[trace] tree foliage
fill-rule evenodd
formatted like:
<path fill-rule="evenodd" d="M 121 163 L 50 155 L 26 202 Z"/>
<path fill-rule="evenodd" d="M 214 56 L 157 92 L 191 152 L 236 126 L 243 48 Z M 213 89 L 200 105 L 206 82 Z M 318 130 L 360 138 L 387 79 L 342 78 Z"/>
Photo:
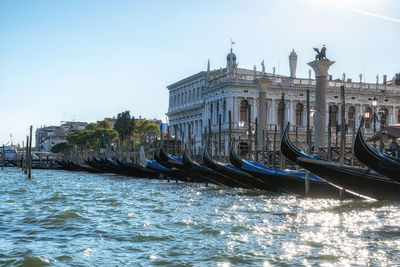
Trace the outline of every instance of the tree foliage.
<path fill-rule="evenodd" d="M 158 130 L 157 124 L 155 122 L 147 120 L 141 120 L 136 122 L 135 133 L 139 135 L 142 138 L 149 135 L 153 135 L 157 134 Z"/>
<path fill-rule="evenodd" d="M 98 147 L 103 137 L 106 144 L 110 144 L 118 139 L 118 132 L 113 129 L 107 129 L 99 128 L 95 130 L 85 130 L 77 132 L 70 134 L 67 138 L 68 143 L 72 145 L 76 145 L 83 148 L 94 148 Z"/>
<path fill-rule="evenodd" d="M 131 117 L 130 112 L 131 111 L 125 111 L 117 115 L 117 119 L 114 125 L 114 129 L 118 132 L 119 136 L 119 138 L 123 140 L 127 137 L 128 137 L 133 133 L 135 126 L 135 121 L 134 117 Z"/>
<path fill-rule="evenodd" d="M 61 153 L 69 151 L 71 149 L 71 145 L 67 142 L 64 142 L 56 144 L 51 148 L 51 152 L 56 153 Z"/>
<path fill-rule="evenodd" d="M 113 129 L 113 126 L 111 122 L 107 120 L 103 120 L 95 123 L 89 123 L 86 127 L 86 128 L 84 129 L 89 130 L 105 129 L 109 130 Z"/>

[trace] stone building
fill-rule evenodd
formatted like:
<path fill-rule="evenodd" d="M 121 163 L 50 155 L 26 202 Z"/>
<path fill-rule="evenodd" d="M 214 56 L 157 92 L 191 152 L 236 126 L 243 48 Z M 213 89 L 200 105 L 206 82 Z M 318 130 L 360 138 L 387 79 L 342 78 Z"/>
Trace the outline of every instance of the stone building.
<path fill-rule="evenodd" d="M 204 134 L 210 119 L 213 141 L 213 151 L 217 150 L 218 131 L 219 127 L 218 118 L 221 118 L 221 130 L 222 154 L 228 151 L 229 110 L 232 117 L 232 136 L 240 139 L 245 143 L 251 141 L 253 149 L 260 149 L 262 140 L 260 134 L 265 125 L 265 139 L 272 140 L 272 132 L 277 128 L 279 141 L 279 132 L 283 113 L 284 123 L 289 122 L 292 136 L 297 131 L 299 145 L 304 148 L 306 125 L 306 95 L 308 89 L 310 94 L 310 123 L 313 128 L 314 93 L 316 81 L 311 78 L 311 70 L 308 78 L 296 77 L 297 56 L 293 49 L 289 56 L 290 76 L 285 76 L 266 72 L 263 61 L 261 71 L 257 71 L 255 66 L 251 69 L 238 68 L 237 58 L 232 49 L 226 58 L 226 66 L 217 70 L 210 70 L 210 65 L 208 61 L 207 69 L 167 86 L 169 93 L 169 108 L 166 114 L 169 118 L 170 134 L 184 140 L 185 144 L 191 144 L 194 153 L 198 153 L 204 143 Z M 347 141 L 350 145 L 352 129 L 358 126 L 360 118 L 365 112 L 376 113 L 380 111 L 387 124 L 395 124 L 400 123 L 400 75 L 396 74 L 392 80 L 387 80 L 385 75 L 381 83 L 363 83 L 361 73 L 360 80 L 356 81 L 339 79 L 333 80 L 331 74 L 327 80 L 326 115 L 331 105 L 330 117 L 332 128 L 332 145 L 338 139 L 336 133 L 340 127 L 340 113 L 341 109 L 340 86 L 345 85 L 345 110 L 346 126 L 348 135 Z M 372 123 L 366 121 L 366 134 L 372 134 Z M 256 121 L 258 125 L 258 143 L 254 137 L 249 140 L 249 135 L 255 135 Z M 372 101 L 375 97 L 378 101 L 377 107 L 372 107 Z M 284 92 L 284 106 L 282 102 L 282 96 Z M 375 127 L 379 130 L 379 122 Z M 271 141 L 267 144 L 271 147 Z"/>
<path fill-rule="evenodd" d="M 68 135 L 78 131 L 84 130 L 88 122 L 61 122 L 60 126 L 53 126 L 41 127 L 36 129 L 36 151 L 49 152 L 53 146 L 59 143 L 65 142 Z"/>

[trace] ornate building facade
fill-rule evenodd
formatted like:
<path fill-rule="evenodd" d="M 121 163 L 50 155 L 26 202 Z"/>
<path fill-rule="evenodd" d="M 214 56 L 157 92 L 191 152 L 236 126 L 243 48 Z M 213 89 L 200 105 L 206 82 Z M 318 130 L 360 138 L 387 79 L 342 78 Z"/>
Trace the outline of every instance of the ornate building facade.
<path fill-rule="evenodd" d="M 311 70 L 308 78 L 296 78 L 297 55 L 293 50 L 289 56 L 290 76 L 284 76 L 265 72 L 264 62 L 261 70 L 238 68 L 236 55 L 231 50 L 226 59 L 226 67 L 218 70 L 210 70 L 210 65 L 208 61 L 207 69 L 168 86 L 169 94 L 169 108 L 167 114 L 169 121 L 171 135 L 183 140 L 193 148 L 193 153 L 197 154 L 204 144 L 204 135 L 211 123 L 212 138 L 216 144 L 219 137 L 219 118 L 221 122 L 221 132 L 222 154 L 228 151 L 229 112 L 232 120 L 231 127 L 232 137 L 239 138 L 244 142 L 251 140 L 253 149 L 259 149 L 260 144 L 247 137 L 254 133 L 256 125 L 265 125 L 265 139 L 271 140 L 275 127 L 279 133 L 282 117 L 285 123 L 290 122 L 292 134 L 296 131 L 300 144 L 305 141 L 306 123 L 306 95 L 308 89 L 310 96 L 310 123 L 313 128 L 313 119 L 315 80 L 311 78 Z M 349 79 L 345 80 L 333 80 L 331 74 L 327 80 L 327 88 L 326 111 L 330 118 L 333 135 L 333 145 L 337 139 L 337 130 L 340 126 L 341 108 L 340 87 L 345 86 L 345 115 L 347 132 L 350 136 L 353 128 L 358 126 L 361 115 L 380 111 L 387 124 L 395 124 L 400 123 L 400 74 L 396 74 L 392 80 L 388 81 L 385 75 L 382 83 L 364 83 L 360 74 L 360 81 L 356 82 Z M 372 123 L 366 122 L 366 134 L 372 134 Z M 377 107 L 371 106 L 374 98 L 378 99 Z M 260 118 L 266 122 L 260 124 Z M 217 150 L 217 146 L 212 146 L 213 150 Z M 261 79 L 265 85 L 260 86 Z M 284 92 L 284 102 L 281 101 Z M 260 96 L 266 99 L 260 101 Z M 332 111 L 329 114 L 329 105 Z M 375 126 L 379 129 L 379 123 Z M 348 138 L 348 143 L 352 141 Z"/>

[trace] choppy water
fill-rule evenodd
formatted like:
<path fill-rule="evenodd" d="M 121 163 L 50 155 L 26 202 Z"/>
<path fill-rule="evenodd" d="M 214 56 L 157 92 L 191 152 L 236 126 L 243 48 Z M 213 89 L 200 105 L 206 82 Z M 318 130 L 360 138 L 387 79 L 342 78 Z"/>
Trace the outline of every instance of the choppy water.
<path fill-rule="evenodd" d="M 33 266 L 51 265 L 60 266 L 233 266 L 292 266 L 296 265 L 315 266 L 383 266 L 400 266 L 400 203 L 390 202 L 344 202 L 329 200 L 312 200 L 270 194 L 266 192 L 239 190 L 154 180 L 128 178 L 114 175 L 76 173 L 57 171 L 33 170 L 33 180 L 28 180 L 20 170 L 8 169 L 0 173 L 0 265 Z"/>

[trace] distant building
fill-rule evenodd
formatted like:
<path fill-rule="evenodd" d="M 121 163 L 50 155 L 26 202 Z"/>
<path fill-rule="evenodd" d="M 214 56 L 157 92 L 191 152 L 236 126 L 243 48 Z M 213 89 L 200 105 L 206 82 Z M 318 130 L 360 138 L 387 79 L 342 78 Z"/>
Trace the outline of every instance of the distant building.
<path fill-rule="evenodd" d="M 15 146 L 5 146 L 4 149 L 5 155 L 4 159 L 8 161 L 9 160 L 13 160 L 17 159 L 17 156 L 18 152 Z M 2 160 L 3 151 L 3 147 L 1 145 L 0 150 L 0 160 Z"/>
<path fill-rule="evenodd" d="M 211 71 L 209 62 L 206 70 L 195 74 L 167 86 L 169 93 L 169 108 L 166 114 L 169 119 L 170 133 L 179 137 L 185 136 L 185 143 L 194 144 L 194 152 L 198 153 L 203 143 L 205 130 L 210 120 L 213 140 L 215 144 L 218 137 L 219 121 L 221 117 L 221 126 L 223 151 L 228 151 L 228 112 L 232 113 L 232 136 L 241 138 L 242 142 L 247 142 L 249 133 L 248 128 L 255 130 L 256 117 L 260 123 L 260 114 L 265 115 L 266 129 L 270 136 L 276 126 L 279 131 L 282 118 L 281 114 L 284 110 L 284 122 L 290 122 L 293 135 L 296 127 L 298 131 L 298 137 L 300 141 L 305 141 L 306 111 L 306 91 L 310 90 L 311 126 L 313 126 L 314 93 L 316 81 L 309 76 L 308 78 L 296 78 L 297 56 L 293 50 L 289 56 L 289 62 L 290 76 L 276 74 L 274 67 L 272 73 L 266 73 L 263 61 L 261 65 L 261 71 L 257 71 L 256 66 L 252 69 L 238 68 L 236 55 L 231 50 L 226 59 L 226 67 Z M 400 123 L 400 74 L 396 74 L 392 80 L 387 81 L 387 75 L 383 76 L 383 81 L 379 83 L 365 83 L 360 73 L 360 81 L 354 81 L 347 79 L 344 83 L 341 79 L 333 80 L 331 74 L 327 80 L 327 98 L 326 115 L 330 117 L 334 135 L 335 129 L 339 129 L 340 119 L 340 87 L 344 84 L 346 95 L 345 116 L 347 129 L 358 127 L 360 116 L 367 112 L 373 113 L 372 100 L 375 96 L 378 100 L 377 112 L 381 110 L 387 124 Z M 259 107 L 259 99 L 260 91 L 265 91 L 265 107 Z M 260 90 L 260 80 L 268 80 L 268 85 L 266 89 Z M 367 135 L 372 133 L 372 123 L 366 122 Z M 285 92 L 285 101 L 283 106 L 281 99 Z M 251 147 L 256 147 L 253 137 Z M 329 105 L 332 112 L 328 115 Z M 260 113 L 260 108 L 266 110 Z M 347 142 L 351 142 L 350 135 Z M 375 126 L 379 129 L 379 123 Z M 260 149 L 260 143 L 256 149 Z M 213 150 L 217 149 L 214 144 Z"/>
<path fill-rule="evenodd" d="M 68 135 L 78 131 L 84 130 L 88 123 L 84 122 L 61 122 L 59 126 L 50 126 L 38 128 L 36 130 L 36 150 L 39 151 L 49 152 L 54 145 L 60 143 L 65 142 Z"/>

